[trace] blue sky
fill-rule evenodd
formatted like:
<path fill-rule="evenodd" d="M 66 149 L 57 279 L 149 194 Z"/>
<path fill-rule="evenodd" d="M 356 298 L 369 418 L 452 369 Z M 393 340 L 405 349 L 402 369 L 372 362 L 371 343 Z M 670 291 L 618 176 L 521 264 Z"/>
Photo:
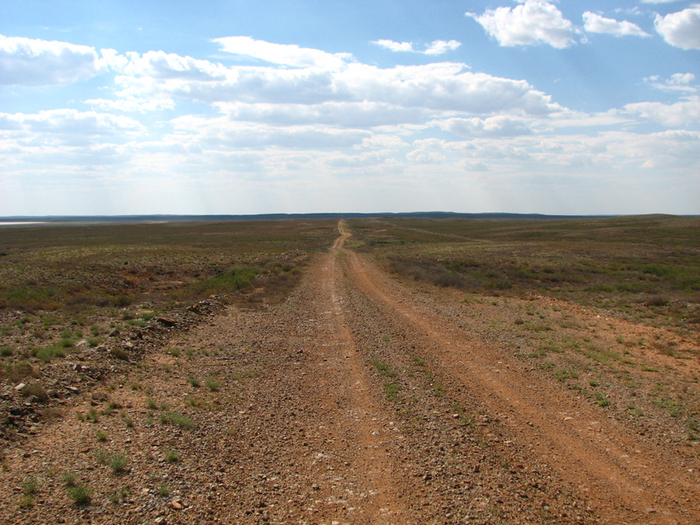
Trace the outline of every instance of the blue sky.
<path fill-rule="evenodd" d="M 212 1 L 41 1 L 0 2 L 0 215 L 182 214 L 417 211 L 508 212 L 563 214 L 700 214 L 700 2 L 679 0 L 575 1 L 534 0 Z"/>

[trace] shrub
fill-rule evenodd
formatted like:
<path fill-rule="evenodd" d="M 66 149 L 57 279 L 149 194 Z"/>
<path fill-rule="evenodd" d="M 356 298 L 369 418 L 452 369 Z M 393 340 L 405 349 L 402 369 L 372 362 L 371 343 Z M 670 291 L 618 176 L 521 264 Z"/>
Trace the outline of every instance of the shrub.
<path fill-rule="evenodd" d="M 75 473 L 69 471 L 69 472 L 64 473 L 62 477 L 65 485 L 67 487 L 72 487 L 76 486 L 77 477 Z"/>
<path fill-rule="evenodd" d="M 611 404 L 609 400 L 599 392 L 595 392 L 595 396 L 597 404 L 602 407 L 606 407 L 610 405 Z"/>
<path fill-rule="evenodd" d="M 128 360 L 129 358 L 128 353 L 124 350 L 120 348 L 116 347 L 111 349 L 110 354 L 114 357 L 121 360 Z"/>
<path fill-rule="evenodd" d="M 259 273 L 259 269 L 248 267 L 236 268 L 231 269 L 222 275 L 208 279 L 194 286 L 193 290 L 196 294 L 201 295 L 220 294 L 244 289 L 250 287 L 252 282 Z"/>
<path fill-rule="evenodd" d="M 82 484 L 78 484 L 68 488 L 68 493 L 69 497 L 74 501 L 76 505 L 83 506 L 89 504 L 91 500 L 92 492 L 90 488 Z"/>
<path fill-rule="evenodd" d="M 30 496 L 36 494 L 38 487 L 37 479 L 33 476 L 29 476 L 24 480 L 22 487 L 22 491 L 25 495 Z"/>
<path fill-rule="evenodd" d="M 109 465 L 113 472 L 117 474 L 125 472 L 126 468 L 128 464 L 128 460 L 126 456 L 122 454 L 116 454 L 109 459 Z"/>
<path fill-rule="evenodd" d="M 99 449 L 94 452 L 94 454 L 95 460 L 99 463 L 97 464 L 105 465 L 107 464 L 109 460 L 109 456 L 108 452 L 104 449 Z"/>
<path fill-rule="evenodd" d="M 34 396 L 38 401 L 47 401 L 48 397 L 46 390 L 40 382 L 35 382 L 29 384 L 22 388 L 21 395 L 24 397 Z"/>
<path fill-rule="evenodd" d="M 193 420 L 181 414 L 173 412 L 169 412 L 161 415 L 161 422 L 168 424 L 173 424 L 187 430 L 194 428 L 195 424 Z"/>
<path fill-rule="evenodd" d="M 220 388 L 220 383 L 217 379 L 209 378 L 205 380 L 205 385 L 210 391 L 214 392 L 219 390 Z"/>
<path fill-rule="evenodd" d="M 34 347 L 31 352 L 34 356 L 41 360 L 45 362 L 50 362 L 53 358 L 58 357 L 65 357 L 66 353 L 64 347 L 58 345 L 53 346 L 43 347 Z"/>

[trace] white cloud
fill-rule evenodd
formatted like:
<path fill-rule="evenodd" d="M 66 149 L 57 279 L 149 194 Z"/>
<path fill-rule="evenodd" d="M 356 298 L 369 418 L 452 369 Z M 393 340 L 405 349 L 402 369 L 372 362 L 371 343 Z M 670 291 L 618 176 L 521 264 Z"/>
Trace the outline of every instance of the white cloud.
<path fill-rule="evenodd" d="M 671 130 L 662 132 L 649 134 L 611 133 L 600 137 L 606 141 L 606 149 L 611 158 L 615 159 L 616 163 L 622 164 L 624 158 L 628 162 L 643 168 L 667 168 L 697 170 L 700 165 L 700 132 L 677 130 Z"/>
<path fill-rule="evenodd" d="M 693 85 L 692 84 L 695 79 L 695 75 L 691 73 L 677 73 L 662 82 L 657 75 L 645 78 L 645 82 L 649 83 L 653 88 L 669 92 L 678 92 L 693 93 L 698 91 L 698 87 Z"/>
<path fill-rule="evenodd" d="M 414 52 L 413 45 L 411 42 L 397 42 L 389 40 L 383 39 L 371 42 L 394 52 Z"/>
<path fill-rule="evenodd" d="M 55 41 L 49 41 L 19 37 L 9 37 L 0 35 L 0 85 L 36 85 L 67 84 L 92 78 L 104 70 L 104 66 L 94 48 L 87 46 Z"/>
<path fill-rule="evenodd" d="M 674 46 L 685 50 L 696 49 L 700 49 L 700 6 L 693 6 L 682 11 L 662 16 L 657 14 L 654 23 L 657 32 L 663 37 L 665 41 Z"/>
<path fill-rule="evenodd" d="M 368 153 L 364 153 L 351 155 L 339 154 L 335 154 L 326 159 L 326 164 L 329 166 L 339 168 L 353 168 L 375 166 L 384 163 L 386 160 L 386 156 L 378 152 L 370 152 Z"/>
<path fill-rule="evenodd" d="M 185 139 L 196 142 L 205 150 L 236 147 L 243 148 L 261 148 L 274 147 L 307 149 L 346 148 L 361 144 L 364 139 L 370 137 L 370 132 L 357 129 L 339 129 L 331 126 L 313 125 L 299 125 L 280 127 L 263 124 L 233 121 L 226 117 L 211 118 L 190 115 L 174 119 L 170 122 L 176 133 L 172 138 L 181 140 Z"/>
<path fill-rule="evenodd" d="M 495 9 L 489 9 L 482 15 L 467 12 L 466 15 L 477 21 L 486 31 L 489 35 L 497 39 L 501 46 L 531 45 L 544 43 L 560 49 L 568 47 L 574 43 L 574 29 L 572 23 L 564 17 L 560 10 L 552 3 L 542 0 L 525 0 L 522 4 L 513 8 L 501 7 Z"/>
<path fill-rule="evenodd" d="M 152 111 L 157 111 L 173 109 L 176 105 L 172 98 L 161 97 L 155 98 L 129 98 L 113 100 L 107 99 L 91 99 L 85 100 L 85 104 L 102 111 L 111 111 L 131 113 L 144 113 Z"/>
<path fill-rule="evenodd" d="M 123 73 L 114 79 L 121 88 L 118 94 L 122 99 L 179 98 L 211 104 L 267 104 L 288 105 L 289 115 L 304 113 L 305 107 L 293 108 L 293 105 L 315 107 L 328 103 L 321 113 L 329 109 L 346 111 L 348 106 L 341 107 L 341 103 L 360 104 L 358 117 L 373 120 L 376 126 L 382 124 L 364 109 L 372 104 L 388 117 L 386 125 L 416 119 L 421 111 L 452 110 L 483 114 L 502 112 L 545 114 L 560 110 L 547 95 L 535 90 L 526 82 L 466 71 L 468 67 L 464 64 L 447 62 L 385 68 L 352 62 L 339 69 L 325 70 L 319 67 L 289 68 L 274 66 L 250 66 L 226 67 L 206 61 L 155 52 L 140 56 L 130 53 L 128 62 L 120 66 Z M 277 118 L 285 118 L 280 109 Z M 272 111 L 265 110 L 271 118 Z M 333 117 L 327 112 L 326 119 Z"/>
<path fill-rule="evenodd" d="M 389 40 L 379 40 L 371 42 L 394 52 L 409 52 L 435 56 L 444 54 L 446 52 L 455 50 L 461 46 L 461 43 L 455 40 L 446 41 L 442 40 L 436 40 L 427 45 L 425 51 L 419 51 L 413 48 L 413 42 L 397 42 Z"/>
<path fill-rule="evenodd" d="M 0 130 L 28 131 L 34 133 L 47 133 L 69 135 L 75 134 L 92 136 L 97 135 L 120 135 L 124 133 L 130 133 L 143 131 L 144 127 L 136 120 L 123 116 L 92 112 L 79 112 L 73 109 L 58 109 L 43 111 L 33 114 L 24 114 L 20 113 L 14 114 L 0 113 Z"/>
<path fill-rule="evenodd" d="M 124 98 L 146 98 L 154 96 L 175 97 L 203 102 L 208 104 L 231 101 L 290 103 L 308 104 L 347 98 L 347 94 L 341 92 L 334 83 L 334 73 L 318 68 L 300 68 L 288 69 L 271 66 L 255 67 L 248 66 L 228 68 L 205 61 L 183 61 L 175 60 L 151 62 L 152 55 L 133 59 L 124 74 L 116 77 L 115 82 L 122 88 L 118 95 Z M 173 61 L 177 64 L 177 68 L 168 67 Z"/>
<path fill-rule="evenodd" d="M 637 114 L 643 118 L 657 122 L 665 126 L 674 127 L 689 124 L 700 124 L 700 96 L 696 95 L 686 97 L 684 100 L 671 104 L 665 104 L 658 102 L 645 102 L 628 104 L 624 106 L 624 112 L 631 114 Z"/>
<path fill-rule="evenodd" d="M 359 101 L 361 102 L 327 102 L 316 104 L 285 104 L 263 103 L 217 103 L 216 106 L 233 120 L 265 123 L 273 125 L 287 126 L 292 125 L 319 124 L 346 127 L 366 128 L 382 125 L 423 121 L 430 112 L 424 109 L 413 107 L 408 108 L 384 102 Z"/>
<path fill-rule="evenodd" d="M 653 4 L 661 4 L 678 2 L 680 0 L 641 0 L 642 3 Z"/>
<path fill-rule="evenodd" d="M 424 54 L 429 55 L 440 55 L 446 53 L 446 52 L 455 50 L 462 45 L 461 43 L 455 40 L 446 41 L 442 40 L 436 40 L 431 43 L 424 52 Z"/>
<path fill-rule="evenodd" d="M 622 176 L 631 169 L 633 174 L 640 168 L 662 168 L 670 166 L 678 170 L 677 176 L 696 177 L 700 161 L 700 132 L 676 130 L 649 134 L 638 134 L 618 131 L 604 132 L 592 135 L 530 135 L 494 140 L 490 137 L 477 138 L 466 141 L 450 141 L 435 139 L 422 139 L 413 141 L 414 149 L 407 155 L 410 160 L 422 163 L 439 163 L 443 166 L 480 167 L 505 177 L 522 178 L 532 174 L 544 175 L 557 167 L 567 170 L 565 178 L 579 178 L 584 181 L 600 177 L 612 172 Z"/>
<path fill-rule="evenodd" d="M 243 36 L 234 36 L 212 39 L 220 46 L 223 51 L 233 54 L 252 58 L 275 64 L 294 67 L 319 67 L 325 69 L 338 69 L 343 67 L 346 62 L 352 60 L 352 55 L 347 53 L 333 54 L 316 49 L 300 47 L 296 45 L 288 45 L 272 43 Z"/>
<path fill-rule="evenodd" d="M 540 128 L 544 127 L 548 132 L 554 129 L 569 128 L 580 128 L 605 127 L 628 124 L 634 122 L 631 118 L 621 116 L 619 112 L 615 110 L 598 113 L 588 113 L 566 110 L 539 122 Z"/>
<path fill-rule="evenodd" d="M 481 115 L 502 112 L 545 114 L 562 109 L 552 102 L 550 97 L 534 89 L 527 82 L 491 76 L 487 74 L 464 71 L 465 65 L 457 63 L 434 63 L 420 66 L 401 66 L 385 69 L 355 63 L 334 79 L 354 100 L 369 100 L 396 104 L 405 107 L 414 107 L 445 111 L 462 111 Z"/>
<path fill-rule="evenodd" d="M 135 76 L 145 76 L 157 79 L 163 79 L 206 82 L 226 80 L 230 74 L 230 70 L 222 65 L 213 63 L 207 60 L 202 60 L 161 51 L 150 51 L 140 55 L 134 52 L 129 52 L 121 56 L 111 56 L 109 60 L 112 68 L 120 74 Z"/>
<path fill-rule="evenodd" d="M 532 134 L 532 130 L 528 123 L 520 119 L 515 119 L 504 116 L 497 116 L 484 119 L 476 118 L 452 118 L 434 121 L 430 124 L 438 127 L 443 130 L 465 137 L 508 137 Z"/>
<path fill-rule="evenodd" d="M 637 25 L 628 21 L 619 21 L 603 17 L 593 12 L 588 11 L 583 13 L 584 25 L 584 29 L 589 32 L 611 34 L 617 37 L 624 36 L 637 36 L 646 37 L 650 36 Z"/>
<path fill-rule="evenodd" d="M 373 134 L 370 138 L 364 138 L 360 148 L 373 149 L 386 149 L 393 150 L 401 148 L 407 145 L 400 137 L 394 134 Z"/>
<path fill-rule="evenodd" d="M 445 141 L 437 139 L 421 139 L 414 141 L 413 145 L 415 149 L 406 154 L 406 158 L 413 163 L 428 164 L 436 164 L 441 163 L 447 159 L 447 157 L 444 153 Z"/>

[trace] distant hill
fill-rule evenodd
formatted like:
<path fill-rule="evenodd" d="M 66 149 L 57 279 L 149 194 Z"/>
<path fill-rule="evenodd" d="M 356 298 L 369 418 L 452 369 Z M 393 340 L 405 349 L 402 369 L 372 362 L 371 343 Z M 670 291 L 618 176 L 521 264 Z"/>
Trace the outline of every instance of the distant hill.
<path fill-rule="evenodd" d="M 389 217 L 396 218 L 430 218 L 434 219 L 447 218 L 504 219 L 559 219 L 578 218 L 611 217 L 611 215 L 556 215 L 534 214 L 504 213 L 464 213 L 432 211 L 433 212 L 373 213 L 304 213 L 292 214 L 280 213 L 245 215 L 134 215 L 112 216 L 20 216 L 0 217 L 1 222 L 41 222 L 48 223 L 85 222 L 95 223 L 144 222 L 207 221 L 273 220 L 296 219 L 328 219 Z"/>

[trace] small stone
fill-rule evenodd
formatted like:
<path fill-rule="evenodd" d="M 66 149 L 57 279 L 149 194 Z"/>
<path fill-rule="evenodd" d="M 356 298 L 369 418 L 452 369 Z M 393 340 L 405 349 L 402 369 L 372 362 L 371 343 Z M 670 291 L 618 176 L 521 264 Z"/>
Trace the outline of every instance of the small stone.
<path fill-rule="evenodd" d="M 182 510 L 184 507 L 180 499 L 176 498 L 172 500 L 171 499 L 170 505 L 173 509 L 178 510 Z"/>

